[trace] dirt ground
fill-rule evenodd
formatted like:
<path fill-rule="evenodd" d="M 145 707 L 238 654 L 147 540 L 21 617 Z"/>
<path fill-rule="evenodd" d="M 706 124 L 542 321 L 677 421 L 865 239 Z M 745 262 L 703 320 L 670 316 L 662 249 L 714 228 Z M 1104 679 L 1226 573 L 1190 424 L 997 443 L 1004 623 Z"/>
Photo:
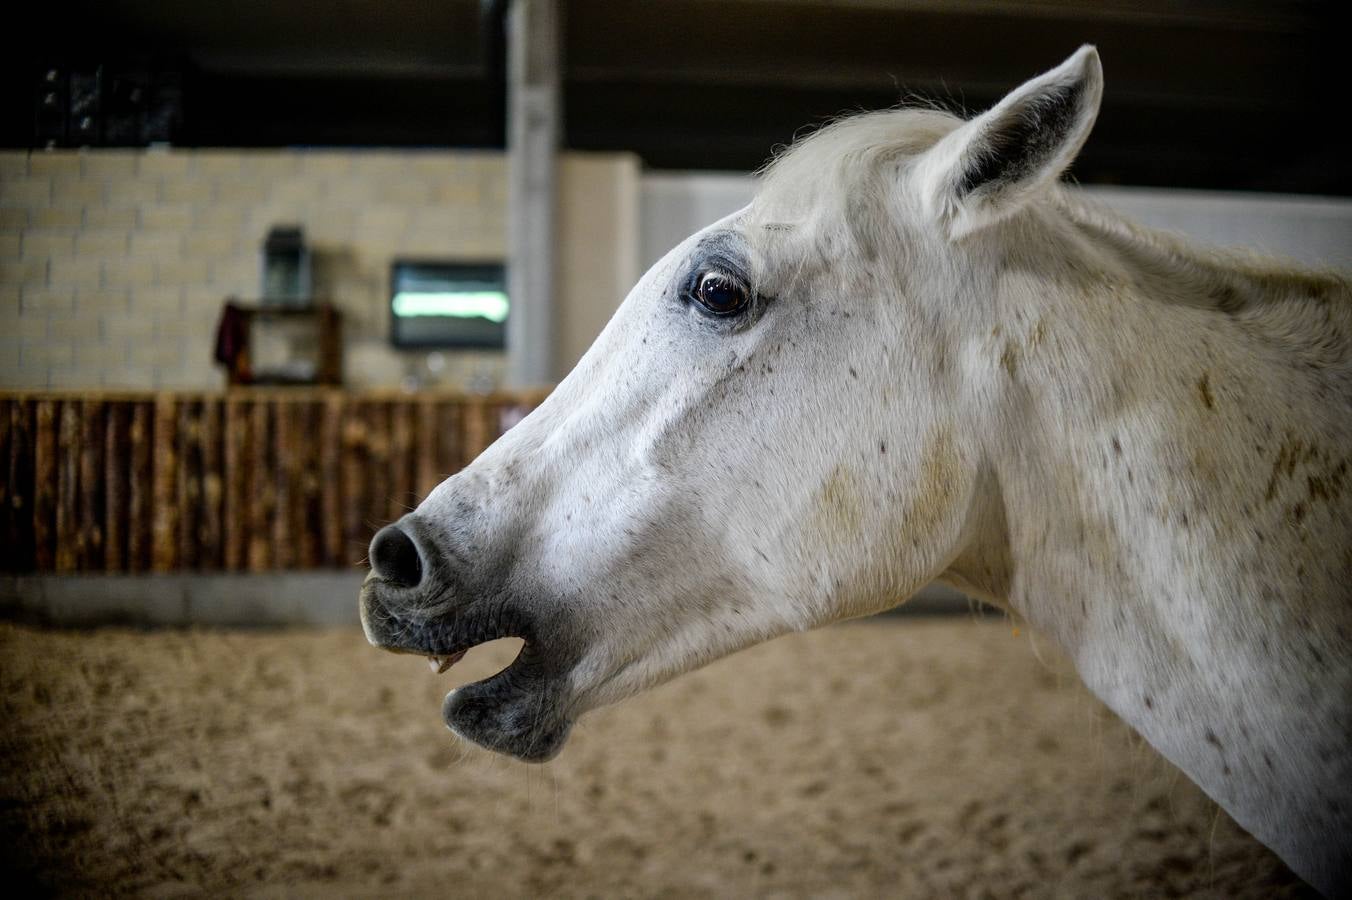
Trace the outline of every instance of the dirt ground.
<path fill-rule="evenodd" d="M 1062 660 L 1003 621 L 956 618 L 896 618 L 840 626 L 759 646 L 583 721 L 559 759 L 543 767 L 518 764 L 460 744 L 439 722 L 440 701 L 453 682 L 485 676 L 510 660 L 511 641 L 480 648 L 445 677 L 432 676 L 423 660 L 374 652 L 357 632 L 50 631 L 0 624 L 0 828 L 7 883 L 59 894 L 515 897 L 1306 896 L 1309 889 L 1086 693 Z"/>

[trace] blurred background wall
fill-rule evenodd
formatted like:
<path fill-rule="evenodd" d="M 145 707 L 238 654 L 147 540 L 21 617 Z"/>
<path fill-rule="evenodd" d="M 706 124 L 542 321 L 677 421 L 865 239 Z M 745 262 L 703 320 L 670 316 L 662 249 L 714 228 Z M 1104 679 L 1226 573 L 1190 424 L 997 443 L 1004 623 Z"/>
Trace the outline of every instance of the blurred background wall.
<path fill-rule="evenodd" d="M 410 371 L 440 383 L 465 386 L 477 376 L 493 384 L 502 381 L 503 353 L 467 350 L 443 354 L 446 366 L 432 374 L 419 367 L 421 353 L 395 350 L 389 341 L 390 263 L 396 258 L 498 260 L 506 257 L 506 167 L 502 153 L 482 150 L 91 150 L 0 152 L 0 289 L 5 311 L 0 323 L 0 384 L 21 387 L 217 388 L 225 375 L 213 359 L 214 327 L 225 297 L 254 298 L 259 290 L 260 248 L 270 227 L 280 222 L 300 224 L 311 246 L 315 295 L 335 303 L 344 318 L 347 383 L 355 387 L 398 384 Z M 636 278 L 637 157 L 618 153 L 569 153 L 561 161 L 558 308 L 557 378 L 571 368 Z"/>

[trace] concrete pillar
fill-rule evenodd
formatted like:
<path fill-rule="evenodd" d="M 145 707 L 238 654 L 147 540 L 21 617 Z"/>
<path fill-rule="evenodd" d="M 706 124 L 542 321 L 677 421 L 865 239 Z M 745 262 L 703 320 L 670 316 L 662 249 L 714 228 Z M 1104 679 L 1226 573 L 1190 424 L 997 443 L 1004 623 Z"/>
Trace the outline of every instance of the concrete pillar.
<path fill-rule="evenodd" d="M 509 386 L 522 387 L 550 383 L 553 373 L 555 219 L 557 155 L 561 126 L 560 61 L 560 14 L 558 0 L 511 0 L 507 21 L 508 65 L 508 291 L 511 303 L 507 329 L 507 378 Z"/>

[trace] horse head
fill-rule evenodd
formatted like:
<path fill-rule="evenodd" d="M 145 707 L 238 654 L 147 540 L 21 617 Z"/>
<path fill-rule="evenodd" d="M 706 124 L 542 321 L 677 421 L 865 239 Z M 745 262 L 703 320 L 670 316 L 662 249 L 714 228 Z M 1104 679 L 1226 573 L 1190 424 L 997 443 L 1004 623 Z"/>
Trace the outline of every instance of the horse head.
<path fill-rule="evenodd" d="M 1102 78 L 1097 54 L 1088 46 L 970 122 L 935 110 L 900 110 L 846 118 L 799 143 L 768 168 L 753 204 L 689 237 L 644 274 L 587 354 L 541 406 L 374 540 L 360 609 L 367 636 L 377 647 L 432 656 L 442 668 L 474 644 L 509 635 L 525 639 L 519 658 L 501 674 L 450 693 L 442 710 L 450 729 L 484 746 L 530 761 L 554 756 L 577 717 L 741 648 L 782 634 L 887 609 L 946 572 L 972 590 L 1000 576 L 987 531 L 998 526 L 985 445 L 999 407 L 998 365 L 976 366 L 969 352 L 991 332 L 987 287 L 1003 255 L 1086 139 L 1098 109 Z"/>

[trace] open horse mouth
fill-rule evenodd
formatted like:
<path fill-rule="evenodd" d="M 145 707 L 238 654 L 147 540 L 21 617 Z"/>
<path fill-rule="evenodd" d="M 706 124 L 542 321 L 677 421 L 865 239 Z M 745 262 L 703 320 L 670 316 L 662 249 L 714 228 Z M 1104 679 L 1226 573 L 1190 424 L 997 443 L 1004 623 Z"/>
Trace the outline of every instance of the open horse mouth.
<path fill-rule="evenodd" d="M 515 611 L 507 604 L 475 600 L 454 611 L 429 614 L 392 603 L 390 595 L 402 592 L 372 572 L 362 587 L 360 607 L 362 626 L 370 643 L 389 652 L 426 656 L 434 673 L 443 674 L 475 647 L 500 638 L 513 637 L 524 639 L 523 647 L 512 663 L 491 677 L 449 691 L 442 704 L 442 721 L 456 734 L 486 748 L 532 762 L 543 762 L 558 754 L 573 724 L 566 712 L 568 660 L 539 635 L 534 618 Z"/>

